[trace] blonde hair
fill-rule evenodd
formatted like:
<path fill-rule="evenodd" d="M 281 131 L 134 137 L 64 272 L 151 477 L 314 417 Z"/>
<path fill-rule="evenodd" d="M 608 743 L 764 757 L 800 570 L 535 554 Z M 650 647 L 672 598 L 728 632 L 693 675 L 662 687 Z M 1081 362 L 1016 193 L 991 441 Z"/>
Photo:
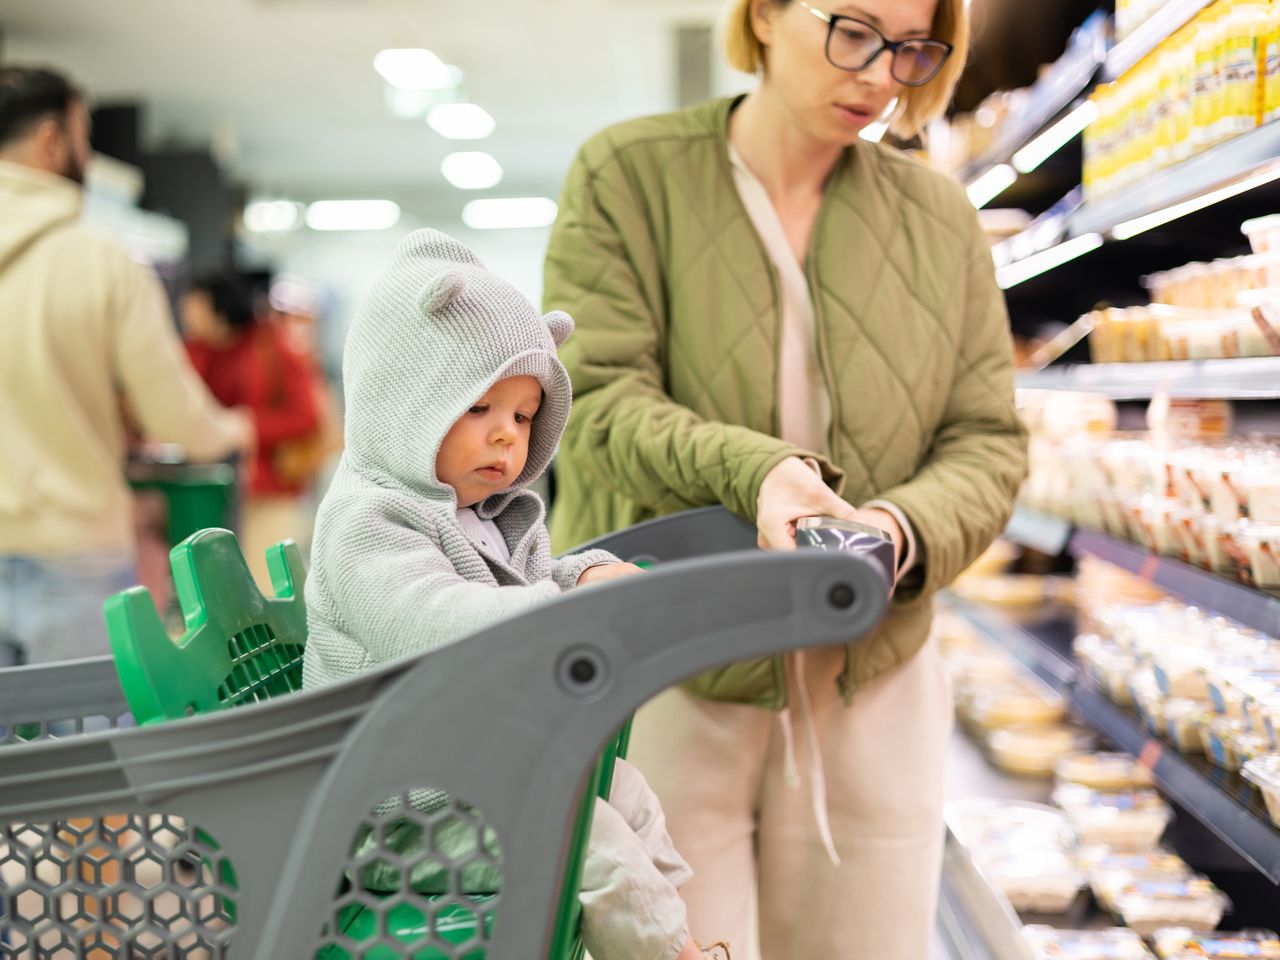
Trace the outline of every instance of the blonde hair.
<path fill-rule="evenodd" d="M 943 115 L 967 61 L 970 29 L 966 0 L 938 0 L 930 37 L 951 43 L 954 49 L 936 77 L 921 87 L 904 87 L 890 116 L 890 132 L 907 140 L 920 132 L 930 119 Z M 729 67 L 745 73 L 763 73 L 765 65 L 765 48 L 755 34 L 751 21 L 751 9 L 756 0 L 728 0 L 722 27 L 724 53 Z M 780 8 L 791 0 L 766 0 Z"/>

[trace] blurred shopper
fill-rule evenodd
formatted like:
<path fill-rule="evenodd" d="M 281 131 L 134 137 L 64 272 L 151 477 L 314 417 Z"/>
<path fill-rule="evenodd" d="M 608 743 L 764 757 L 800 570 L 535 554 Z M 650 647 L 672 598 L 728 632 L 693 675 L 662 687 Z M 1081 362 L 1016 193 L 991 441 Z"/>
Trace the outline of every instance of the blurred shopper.
<path fill-rule="evenodd" d="M 929 955 L 941 855 L 944 752 L 952 723 L 950 696 L 936 644 L 929 642 L 933 595 L 985 549 L 1006 523 L 1025 465 L 1025 435 L 1015 412 L 1008 322 L 988 244 L 961 186 L 888 146 L 861 139 L 863 129 L 887 114 L 896 133 L 909 138 L 944 110 L 967 56 L 968 16 L 964 0 L 860 0 L 857 6 L 798 0 L 732 0 L 726 23 L 730 65 L 762 77 L 755 92 L 617 126 L 586 142 L 567 178 L 547 257 L 544 306 L 570 311 L 580 329 L 563 354 L 575 388 L 574 411 L 561 450 L 552 535 L 559 550 L 658 514 L 717 502 L 756 522 L 763 547 L 790 549 L 797 518 L 821 513 L 883 527 L 899 547 L 899 581 L 889 616 L 866 642 L 729 666 L 657 697 L 637 713 L 630 755 L 661 797 L 675 841 L 696 872 L 684 890 L 694 935 L 728 935 L 736 955 L 758 935 L 765 960 L 818 957 L 918 960 Z"/>
<path fill-rule="evenodd" d="M 196 277 L 181 300 L 180 313 L 191 361 L 216 398 L 226 406 L 246 406 L 252 413 L 258 440 L 257 452 L 249 465 L 246 494 L 243 500 L 241 546 L 260 588 L 271 590 L 265 559 L 266 548 L 283 539 L 305 540 L 306 519 L 299 500 L 319 464 L 317 448 L 325 442 L 321 405 L 322 385 L 309 361 L 290 346 L 276 325 L 257 319 L 250 290 L 237 276 L 225 272 Z"/>
<path fill-rule="evenodd" d="M 151 271 L 130 260 L 120 243 L 79 224 L 83 181 L 91 155 L 89 109 L 84 95 L 58 74 L 46 69 L 0 66 L 0 355 L 0 643 L 12 645 L 27 662 L 43 662 L 108 653 L 101 609 L 103 598 L 135 582 L 131 500 L 123 474 L 125 443 L 121 398 L 130 406 L 148 439 L 180 443 L 193 459 L 214 459 L 253 446 L 253 425 L 246 413 L 221 409 L 191 369 L 176 332 L 161 285 Z"/>

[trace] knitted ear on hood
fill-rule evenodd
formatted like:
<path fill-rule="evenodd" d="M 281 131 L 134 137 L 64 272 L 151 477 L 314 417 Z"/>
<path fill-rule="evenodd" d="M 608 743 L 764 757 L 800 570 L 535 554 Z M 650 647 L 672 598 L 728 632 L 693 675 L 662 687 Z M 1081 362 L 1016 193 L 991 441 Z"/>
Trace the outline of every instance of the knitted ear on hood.
<path fill-rule="evenodd" d="M 466 277 L 460 273 L 451 271 L 434 278 L 424 287 L 418 298 L 419 306 L 425 314 L 430 315 L 441 309 L 460 295 L 466 287 Z"/>
<path fill-rule="evenodd" d="M 545 319 L 550 330 L 554 342 L 557 348 L 564 346 L 574 329 L 575 325 L 571 316 L 565 312 L 556 310 L 545 315 Z"/>

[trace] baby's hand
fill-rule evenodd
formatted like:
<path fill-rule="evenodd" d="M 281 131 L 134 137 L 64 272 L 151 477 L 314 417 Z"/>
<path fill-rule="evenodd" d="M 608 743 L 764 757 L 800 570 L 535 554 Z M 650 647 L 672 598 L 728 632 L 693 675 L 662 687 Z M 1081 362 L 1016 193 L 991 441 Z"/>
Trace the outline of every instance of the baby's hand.
<path fill-rule="evenodd" d="M 577 586 L 586 586 L 636 574 L 642 572 L 641 568 L 631 563 L 610 563 L 589 567 L 578 577 Z"/>

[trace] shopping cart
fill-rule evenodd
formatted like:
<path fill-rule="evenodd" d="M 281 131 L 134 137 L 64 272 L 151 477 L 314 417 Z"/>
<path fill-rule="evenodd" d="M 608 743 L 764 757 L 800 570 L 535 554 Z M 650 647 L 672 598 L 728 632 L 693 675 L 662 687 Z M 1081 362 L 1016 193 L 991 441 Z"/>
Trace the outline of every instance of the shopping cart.
<path fill-rule="evenodd" d="M 500 960 L 548 956 L 557 924 L 556 897 L 569 870 L 571 828 L 594 758 L 609 735 L 646 699 L 691 674 L 741 658 L 848 640 L 873 628 L 887 603 L 884 572 L 871 560 L 812 550 L 785 555 L 748 552 L 755 531 L 721 510 L 662 519 L 604 542 L 624 558 L 665 561 L 649 574 L 572 594 L 450 646 L 383 667 L 333 686 L 205 716 L 131 729 L 88 730 L 120 724 L 124 707 L 108 660 L 0 671 L 0 844 L 0 887 L 4 900 L 0 957 L 189 957 L 222 955 L 229 943 L 236 960 L 307 957 L 326 947 L 364 958 L 415 956 Z M 357 944 L 337 939 L 335 919 L 354 903 L 378 914 L 374 936 Z M 406 860 L 388 834 L 408 819 L 432 842 Z M 372 868 L 405 878 L 400 889 L 376 897 L 356 881 Z M 501 893 L 481 902 L 464 894 L 484 876 L 501 876 Z M 424 917 L 418 942 L 408 946 L 393 934 L 407 917 Z M 475 936 L 455 944 L 447 937 L 458 915 L 473 915 Z M 435 874 L 441 893 L 430 901 L 410 879 Z M 52 721 L 67 721 L 86 734 L 47 739 Z M 420 802 L 434 791 L 452 798 L 440 808 Z M 363 831 L 374 843 L 353 853 L 352 838 Z"/>

